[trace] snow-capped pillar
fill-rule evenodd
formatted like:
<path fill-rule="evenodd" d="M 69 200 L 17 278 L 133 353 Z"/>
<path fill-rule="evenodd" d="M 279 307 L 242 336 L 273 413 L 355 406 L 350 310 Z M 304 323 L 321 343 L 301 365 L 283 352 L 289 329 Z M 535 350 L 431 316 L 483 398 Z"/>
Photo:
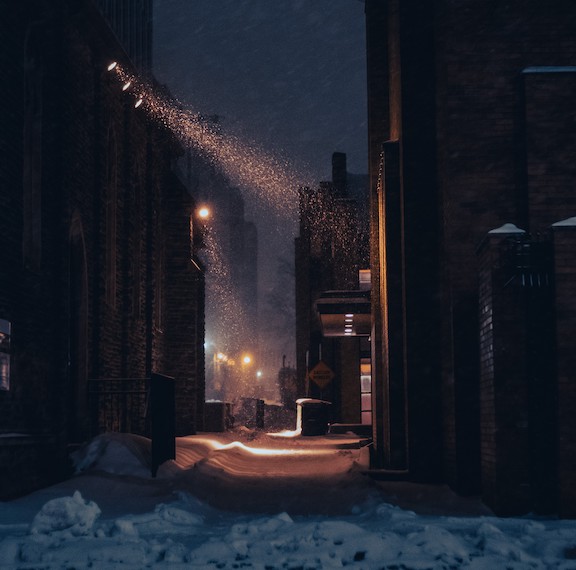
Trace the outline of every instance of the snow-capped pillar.
<path fill-rule="evenodd" d="M 525 231 L 508 223 L 487 233 L 477 252 L 479 264 L 480 409 L 481 457 L 482 488 L 485 501 L 499 514 L 516 514 L 523 511 L 528 501 L 528 467 L 527 402 L 525 383 L 525 312 L 522 303 L 522 297 L 509 281 L 515 268 L 510 266 L 507 253 L 525 237 Z"/>
<path fill-rule="evenodd" d="M 574 484 L 576 480 L 576 307 L 576 216 L 571 218 L 552 224 L 554 252 L 556 330 L 558 409 L 558 479 L 559 489 L 558 500 L 560 515 L 568 517 L 576 517 L 576 488 Z"/>

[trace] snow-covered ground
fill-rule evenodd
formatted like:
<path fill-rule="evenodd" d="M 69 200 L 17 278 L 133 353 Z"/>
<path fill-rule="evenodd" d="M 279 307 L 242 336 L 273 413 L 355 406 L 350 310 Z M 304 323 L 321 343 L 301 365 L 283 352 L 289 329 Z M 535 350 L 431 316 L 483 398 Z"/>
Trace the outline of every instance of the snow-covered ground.
<path fill-rule="evenodd" d="M 576 569 L 576 522 L 531 517 L 502 519 L 493 516 L 477 501 L 460 499 L 443 487 L 421 486 L 395 482 L 377 483 L 363 474 L 369 454 L 356 438 L 347 436 L 279 438 L 247 431 L 228 434 L 203 434 L 177 439 L 177 459 L 162 465 L 156 479 L 149 476 L 149 441 L 141 437 L 110 433 L 95 439 L 74 458 L 79 474 L 64 482 L 15 501 L 0 503 L 0 569 L 84 569 L 197 568 L 314 569 L 320 568 L 407 569 Z"/>

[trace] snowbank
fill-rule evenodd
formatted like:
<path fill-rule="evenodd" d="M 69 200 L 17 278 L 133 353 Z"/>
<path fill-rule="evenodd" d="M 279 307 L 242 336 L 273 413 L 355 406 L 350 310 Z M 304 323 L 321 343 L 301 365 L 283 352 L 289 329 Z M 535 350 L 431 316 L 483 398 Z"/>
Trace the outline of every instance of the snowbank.
<path fill-rule="evenodd" d="M 576 569 L 576 522 L 532 518 L 502 519 L 491 516 L 441 516 L 423 515 L 386 503 L 378 485 L 370 485 L 355 467 L 362 451 L 318 444 L 319 458 L 317 478 L 309 471 L 311 454 L 255 454 L 246 442 L 241 445 L 199 437 L 195 453 L 193 439 L 178 442 L 183 448 L 171 468 L 158 480 L 132 475 L 137 462 L 145 468 L 145 453 L 135 460 L 132 441 L 122 445 L 122 437 L 114 437 L 113 454 L 104 444 L 90 448 L 91 468 L 62 485 L 11 503 L 0 503 L 0 568 L 10 570 L 109 568 L 198 568 L 313 569 L 349 567 L 367 569 L 389 568 L 423 570 L 462 568 L 477 570 Z M 298 482 L 309 486 L 308 500 L 312 501 L 314 493 L 339 501 L 348 495 L 354 498 L 338 515 L 326 516 L 309 508 L 307 515 L 279 512 L 258 515 L 259 503 L 270 501 L 265 492 L 282 493 L 289 508 L 298 502 Z M 243 513 L 215 508 L 199 498 L 203 491 L 214 492 L 216 488 L 227 496 L 242 495 Z M 130 511 L 144 487 L 147 500 L 157 491 L 157 503 L 145 513 Z M 43 498 L 47 498 L 24 525 L 13 522 L 19 509 L 28 514 L 31 503 Z M 333 495 L 326 486 L 337 481 L 340 491 Z M 195 495 L 180 488 L 193 480 Z M 270 461 L 269 482 L 262 473 L 265 462 Z M 96 482 L 100 479 L 109 483 L 107 495 Z M 257 449 L 268 449 L 266 439 L 255 442 Z M 123 513 L 110 517 L 111 504 Z M 210 476 L 218 480 L 218 486 L 210 488 Z M 186 464 L 184 457 L 196 457 L 194 464 Z M 93 500 L 94 494 L 99 495 L 101 504 Z M 256 485 L 246 484 L 255 476 Z M 284 474 L 277 470 L 285 462 Z M 331 460 L 335 471 L 327 469 Z"/>

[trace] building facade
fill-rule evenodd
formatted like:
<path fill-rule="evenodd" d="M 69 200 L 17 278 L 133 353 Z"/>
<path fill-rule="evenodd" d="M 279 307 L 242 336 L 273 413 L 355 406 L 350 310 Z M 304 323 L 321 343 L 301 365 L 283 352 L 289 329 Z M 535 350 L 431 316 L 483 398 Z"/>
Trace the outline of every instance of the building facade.
<path fill-rule="evenodd" d="M 333 422 L 338 423 L 361 424 L 363 410 L 360 379 L 362 357 L 369 358 L 368 331 L 361 335 L 356 325 L 352 326 L 349 334 L 344 331 L 344 311 L 341 315 L 341 329 L 328 332 L 322 321 L 323 308 L 329 305 L 328 312 L 338 311 L 350 301 L 343 298 L 360 289 L 359 271 L 368 267 L 368 236 L 364 230 L 368 225 L 362 214 L 362 179 L 348 174 L 346 168 L 346 154 L 334 153 L 332 159 L 332 182 L 321 182 L 317 189 L 300 188 L 299 214 L 300 218 L 299 236 L 295 239 L 296 297 L 296 392 L 299 398 L 310 397 L 330 401 L 333 406 Z M 312 371 L 321 362 L 334 376 L 328 380 L 315 381 Z M 294 388 L 284 389 L 280 392 L 294 393 Z"/>
<path fill-rule="evenodd" d="M 184 435 L 201 427 L 204 398 L 204 270 L 194 257 L 195 202 L 172 168 L 182 149 L 172 134 L 149 119 L 143 109 L 135 108 L 133 99 L 106 67 L 115 60 L 131 73 L 137 72 L 92 1 L 45 0 L 12 3 L 5 8 L 0 26 L 4 44 L 1 57 L 5 78 L 0 89 L 0 98 L 6 110 L 1 131 L 0 194 L 0 330 L 2 334 L 2 378 L 0 394 L 0 453 L 1 461 L 0 486 L 2 496 L 14 496 L 65 474 L 67 449 L 106 429 L 145 433 L 147 380 L 154 371 L 173 377 L 176 387 L 176 431 Z"/>
<path fill-rule="evenodd" d="M 126 2 L 121 2 L 117 0 L 96 0 L 94 2 L 106 19 L 117 39 L 140 74 L 148 75 L 152 74 L 153 15 L 153 0 L 130 0 Z"/>
<path fill-rule="evenodd" d="M 496 512 L 516 513 L 530 510 L 576 512 L 574 493 L 563 483 L 575 474 L 566 457 L 574 457 L 575 425 L 565 419 L 564 402 L 573 401 L 573 380 L 562 362 L 561 349 L 568 342 L 563 331 L 571 310 L 564 310 L 567 268 L 561 276 L 553 265 L 573 263 L 565 256 L 560 263 L 554 249 L 570 232 L 553 225 L 574 216 L 576 175 L 572 159 L 576 138 L 574 97 L 576 49 L 574 33 L 576 10 L 571 2 L 559 0 L 544 8 L 537 2 L 488 3 L 475 1 L 430 3 L 408 0 L 366 0 L 371 198 L 371 260 L 372 276 L 375 445 L 378 467 L 403 471 L 413 480 L 446 481 L 462 493 L 481 493 Z M 523 248 L 540 261 L 527 274 L 541 276 L 540 286 L 522 285 L 521 257 L 510 254 L 506 263 L 514 265 L 513 284 L 499 281 L 501 258 L 493 251 Z M 533 408 L 540 395 L 541 411 Z"/>

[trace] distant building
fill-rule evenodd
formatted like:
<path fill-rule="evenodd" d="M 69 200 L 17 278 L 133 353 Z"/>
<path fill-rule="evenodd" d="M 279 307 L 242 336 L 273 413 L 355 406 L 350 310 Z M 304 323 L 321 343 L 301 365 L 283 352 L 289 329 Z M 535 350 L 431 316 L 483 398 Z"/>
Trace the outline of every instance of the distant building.
<path fill-rule="evenodd" d="M 362 358 L 369 367 L 368 327 L 362 331 L 358 319 L 369 317 L 369 291 L 360 291 L 359 271 L 368 267 L 368 222 L 359 203 L 351 197 L 346 166 L 346 154 L 334 153 L 332 159 L 332 182 L 322 182 L 317 189 L 304 188 L 300 189 L 300 231 L 295 244 L 296 290 L 296 319 L 297 397 L 315 397 L 333 402 L 333 421 L 340 423 L 371 423 L 370 413 L 362 415 L 363 410 L 370 412 L 370 402 L 364 409 L 360 379 Z M 320 363 L 328 369 L 326 379 L 315 378 L 311 371 Z M 347 310 L 355 314 L 356 322 L 350 317 L 350 331 L 346 327 Z M 362 303 L 365 314 L 361 317 L 352 303 Z M 364 393 L 369 394 L 369 386 Z"/>
<path fill-rule="evenodd" d="M 576 213 L 576 171 L 573 158 L 576 153 L 576 7 L 573 2 L 560 0 L 545 5 L 533 0 L 498 3 L 475 2 L 431 2 L 366 0 L 371 208 L 372 344 L 375 467 L 401 472 L 414 481 L 447 482 L 462 493 L 481 493 L 488 504 L 499 513 L 550 512 L 576 515 L 576 423 L 570 410 L 576 403 L 576 381 L 572 341 L 576 323 L 573 276 L 576 268 L 572 218 Z"/>
<path fill-rule="evenodd" d="M 146 434 L 148 377 L 155 371 L 176 378 L 176 433 L 189 434 L 202 426 L 204 398 L 204 272 L 196 257 L 194 237 L 197 231 L 194 200 L 171 166 L 183 151 L 174 135 L 135 108 L 133 98 L 106 67 L 115 59 L 129 72 L 137 72 L 95 6 L 88 0 L 48 0 L 37 2 L 8 3 L 0 21 L 4 78 L 0 86 L 0 100 L 5 110 L 0 137 L 0 355 L 0 493 L 4 499 L 62 476 L 67 465 L 67 450 L 101 431 L 120 430 Z"/>
<path fill-rule="evenodd" d="M 258 294 L 258 232 L 255 224 L 246 219 L 244 199 L 241 190 L 232 184 L 221 169 L 198 152 L 190 151 L 182 162 L 188 186 L 194 190 L 200 201 L 211 213 L 204 224 L 202 256 L 209 265 L 207 276 L 210 294 L 207 302 L 208 342 L 206 350 L 207 358 L 208 397 L 232 401 L 242 397 L 260 397 L 256 373 L 259 365 Z M 206 118 L 212 131 L 218 131 L 218 117 Z M 242 363 L 245 356 L 250 358 L 249 363 Z"/>

